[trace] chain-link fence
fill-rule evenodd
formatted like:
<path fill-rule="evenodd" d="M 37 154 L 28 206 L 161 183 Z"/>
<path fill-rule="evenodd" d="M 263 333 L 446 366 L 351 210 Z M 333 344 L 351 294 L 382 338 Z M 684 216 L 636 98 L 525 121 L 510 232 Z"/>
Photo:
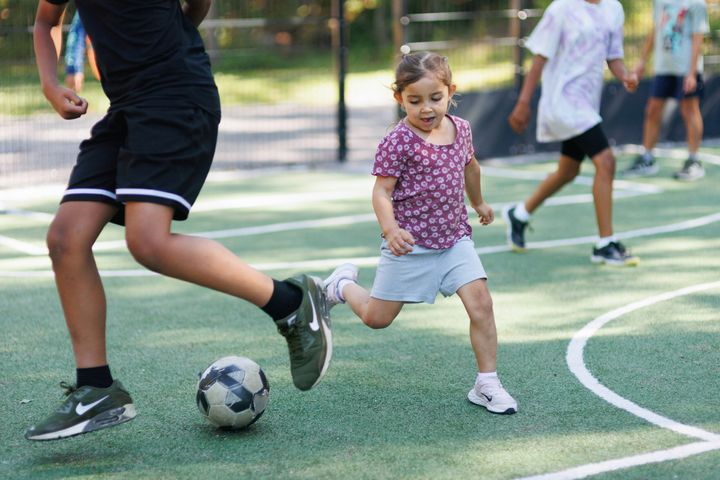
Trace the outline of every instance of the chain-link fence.
<path fill-rule="evenodd" d="M 532 30 L 550 0 L 259 0 L 250 2 L 215 0 L 209 16 L 201 26 L 223 101 L 223 117 L 214 169 L 235 169 L 274 165 L 322 165 L 339 161 L 349 146 L 349 161 L 370 161 L 376 144 L 396 116 L 389 87 L 392 82 L 392 67 L 400 49 L 433 50 L 449 55 L 460 93 L 512 88 L 518 82 L 529 59 L 519 41 Z M 88 71 L 83 94 L 92 106 L 86 118 L 64 122 L 52 111 L 40 92 L 34 62 L 32 31 L 36 2 L 21 0 L 0 0 L 0 188 L 22 184 L 65 180 L 75 158 L 79 142 L 87 137 L 90 128 L 103 114 L 108 105 L 98 83 Z M 626 14 L 626 57 L 630 66 L 636 60 L 647 31 L 651 27 L 650 2 L 622 1 Z M 720 0 L 708 1 L 712 30 L 705 43 L 706 74 L 715 75 L 720 67 L 720 48 L 717 41 L 720 30 Z M 350 101 L 346 123 L 339 92 L 347 86 Z M 341 58 L 347 59 L 350 75 L 346 81 L 340 82 Z M 64 25 L 69 24 L 73 7 L 71 1 Z M 340 34 L 347 18 L 347 34 Z M 59 79 L 64 75 L 62 64 L 58 68 Z M 342 48 L 344 39 L 350 48 Z"/>

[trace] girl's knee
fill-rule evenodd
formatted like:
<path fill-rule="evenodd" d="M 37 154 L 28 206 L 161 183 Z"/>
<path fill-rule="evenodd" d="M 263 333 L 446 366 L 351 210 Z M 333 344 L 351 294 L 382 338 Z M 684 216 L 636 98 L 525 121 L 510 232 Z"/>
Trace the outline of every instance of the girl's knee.
<path fill-rule="evenodd" d="M 367 314 L 361 318 L 364 324 L 369 327 L 373 329 L 382 329 L 386 328 L 393 322 L 394 318 L 391 318 L 386 316 Z"/>

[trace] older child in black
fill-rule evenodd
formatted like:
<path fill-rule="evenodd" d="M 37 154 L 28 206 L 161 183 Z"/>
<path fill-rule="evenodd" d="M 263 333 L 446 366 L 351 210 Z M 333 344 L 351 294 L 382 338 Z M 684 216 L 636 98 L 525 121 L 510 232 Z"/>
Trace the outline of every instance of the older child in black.
<path fill-rule="evenodd" d="M 67 437 L 126 422 L 135 416 L 134 404 L 121 383 L 111 377 L 107 361 L 105 337 L 106 309 L 105 294 L 91 248 L 108 221 L 125 225 L 127 247 L 139 263 L 154 271 L 242 298 L 260 307 L 271 316 L 288 342 L 294 384 L 303 391 L 315 385 L 326 371 L 333 351 L 328 310 L 320 279 L 303 275 L 279 282 L 250 267 L 223 246 L 207 239 L 171 233 L 171 221 L 186 219 L 209 171 L 215 148 L 220 117 L 220 103 L 207 55 L 197 28 L 209 9 L 210 0 L 186 0 L 182 6 L 177 0 L 76 0 L 76 5 L 94 45 L 103 88 L 111 103 L 106 116 L 92 129 L 91 138 L 83 142 L 65 194 L 47 236 L 57 286 L 71 338 L 77 369 L 77 381 L 64 404 L 44 421 L 28 429 L 26 439 L 47 440 Z M 86 113 L 87 102 L 57 82 L 57 50 L 50 31 L 60 23 L 68 0 L 39 0 L 33 40 L 43 92 L 54 109 L 65 119 L 77 118 Z"/>

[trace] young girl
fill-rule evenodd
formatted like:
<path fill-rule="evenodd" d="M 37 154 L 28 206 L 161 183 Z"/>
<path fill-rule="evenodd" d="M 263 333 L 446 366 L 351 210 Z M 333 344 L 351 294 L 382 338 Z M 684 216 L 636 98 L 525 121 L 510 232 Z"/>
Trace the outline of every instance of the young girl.
<path fill-rule="evenodd" d="M 590 157 L 595 167 L 593 194 L 599 238 L 592 252 L 591 262 L 612 265 L 636 265 L 638 261 L 613 234 L 612 219 L 612 194 L 615 169 L 615 159 L 601 125 L 599 112 L 605 61 L 615 77 L 622 81 L 626 90 L 633 92 L 637 87 L 637 76 L 627 72 L 623 60 L 623 32 L 624 14 L 621 4 L 616 0 L 554 0 L 525 44 L 535 55 L 531 69 L 525 80 L 515 107 L 509 118 L 510 126 L 519 134 L 529 125 L 530 101 L 542 73 L 542 91 L 538 111 L 537 138 L 539 142 L 562 141 L 561 154 L 557 170 L 546 178 L 527 200 L 503 211 L 503 216 L 508 226 L 508 242 L 515 251 L 525 251 L 524 232 L 532 213 L 548 198 L 579 175 L 581 163 L 586 156 Z"/>
<path fill-rule="evenodd" d="M 432 53 L 405 55 L 395 71 L 394 98 L 407 114 L 383 140 L 378 147 L 372 172 L 376 179 L 371 201 L 382 231 L 381 256 L 371 293 L 357 284 L 357 267 L 350 264 L 341 265 L 324 282 L 329 304 L 347 303 L 359 318 L 370 328 L 386 328 L 393 322 L 405 303 L 433 303 L 438 292 L 446 296 L 458 293 L 470 317 L 470 340 L 476 357 L 478 372 L 474 387 L 468 394 L 468 399 L 494 413 L 511 414 L 517 412 L 517 403 L 504 389 L 496 373 L 497 338 L 491 297 L 486 282 L 486 274 L 474 247 L 464 199 L 464 191 L 483 225 L 489 225 L 494 219 L 493 209 L 482 199 L 479 164 L 475 159 L 469 122 L 447 113 L 456 87 L 446 58 Z"/>
<path fill-rule="evenodd" d="M 104 90 L 111 103 L 106 116 L 92 128 L 91 137 L 83 142 L 60 206 L 47 234 L 47 241 L 58 290 L 71 340 L 76 364 L 76 384 L 68 388 L 68 397 L 54 413 L 28 429 L 25 437 L 33 441 L 64 438 L 124 423 L 135 417 L 135 406 L 125 387 L 111 375 L 106 352 L 106 296 L 91 247 L 108 222 L 124 225 L 127 245 L 134 258 L 145 267 L 165 275 L 227 293 L 253 303 L 268 314 L 288 343 L 292 381 L 302 391 L 317 385 L 329 365 L 333 348 L 328 311 L 320 280 L 303 274 L 280 282 L 252 268 L 220 244 L 205 238 L 171 233 L 172 220 L 186 220 L 210 169 L 216 144 L 220 111 L 219 98 L 207 55 L 197 28 L 210 8 L 210 0 L 151 0 L 97 1 L 77 0 L 76 5 L 95 48 Z M 51 32 L 60 24 L 68 0 L 39 0 L 34 30 L 34 49 L 44 95 L 63 119 L 74 119 L 86 114 L 87 102 L 57 81 L 58 50 Z"/>

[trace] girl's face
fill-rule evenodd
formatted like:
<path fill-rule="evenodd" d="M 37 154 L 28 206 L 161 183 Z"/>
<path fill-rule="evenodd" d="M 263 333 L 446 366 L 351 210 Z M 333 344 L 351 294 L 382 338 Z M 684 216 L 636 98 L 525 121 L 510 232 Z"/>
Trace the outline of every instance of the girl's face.
<path fill-rule="evenodd" d="M 424 132 L 429 132 L 440 126 L 448 110 L 449 102 L 456 89 L 454 84 L 448 87 L 430 71 L 417 81 L 405 87 L 402 92 L 394 94 L 395 99 L 405 111 L 407 115 L 407 121 L 414 127 Z"/>

